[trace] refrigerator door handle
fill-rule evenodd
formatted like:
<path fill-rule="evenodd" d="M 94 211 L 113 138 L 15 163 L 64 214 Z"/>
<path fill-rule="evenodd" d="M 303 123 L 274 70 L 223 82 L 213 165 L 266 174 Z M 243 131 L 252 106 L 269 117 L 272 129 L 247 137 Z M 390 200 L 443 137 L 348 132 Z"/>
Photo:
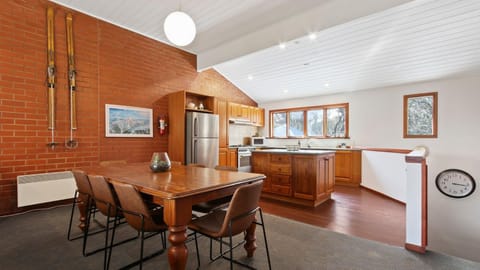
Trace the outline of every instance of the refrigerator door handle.
<path fill-rule="evenodd" d="M 196 116 L 194 119 L 193 133 L 194 137 L 197 137 L 198 135 L 198 119 Z"/>
<path fill-rule="evenodd" d="M 198 163 L 197 162 L 197 141 L 196 139 L 192 142 L 194 143 L 193 148 L 192 155 L 192 159 L 191 159 L 194 164 Z"/>

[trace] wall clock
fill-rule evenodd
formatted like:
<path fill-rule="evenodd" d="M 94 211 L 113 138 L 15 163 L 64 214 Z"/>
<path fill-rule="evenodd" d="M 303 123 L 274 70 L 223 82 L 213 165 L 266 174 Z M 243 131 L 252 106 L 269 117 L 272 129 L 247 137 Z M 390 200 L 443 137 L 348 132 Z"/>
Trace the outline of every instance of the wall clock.
<path fill-rule="evenodd" d="M 474 179 L 471 175 L 464 171 L 457 169 L 447 169 L 438 174 L 436 178 L 436 185 L 440 192 L 447 196 L 454 198 L 463 198 L 468 196 L 472 194 L 476 188 L 476 184 Z"/>

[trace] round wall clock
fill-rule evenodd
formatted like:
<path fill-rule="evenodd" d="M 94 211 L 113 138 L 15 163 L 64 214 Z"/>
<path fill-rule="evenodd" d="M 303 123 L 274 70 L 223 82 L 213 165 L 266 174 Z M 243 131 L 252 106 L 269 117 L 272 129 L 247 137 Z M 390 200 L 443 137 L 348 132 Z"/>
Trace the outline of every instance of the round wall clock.
<path fill-rule="evenodd" d="M 450 197 L 455 198 L 463 198 L 468 196 L 472 194 L 476 188 L 476 184 L 474 179 L 471 175 L 464 171 L 457 169 L 447 169 L 438 174 L 436 178 L 436 185 L 440 192 Z"/>

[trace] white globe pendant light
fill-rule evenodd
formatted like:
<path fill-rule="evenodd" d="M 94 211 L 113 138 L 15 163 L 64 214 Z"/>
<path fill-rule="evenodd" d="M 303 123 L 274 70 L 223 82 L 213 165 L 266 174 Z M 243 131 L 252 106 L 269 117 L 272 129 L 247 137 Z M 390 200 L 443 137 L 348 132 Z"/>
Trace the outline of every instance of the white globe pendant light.
<path fill-rule="evenodd" d="M 194 40 L 196 33 L 196 27 L 194 22 L 192 18 L 187 14 L 180 11 L 176 11 L 169 14 L 166 18 L 164 22 L 164 31 L 169 41 L 175 45 L 180 46 L 186 46 L 190 44 Z"/>

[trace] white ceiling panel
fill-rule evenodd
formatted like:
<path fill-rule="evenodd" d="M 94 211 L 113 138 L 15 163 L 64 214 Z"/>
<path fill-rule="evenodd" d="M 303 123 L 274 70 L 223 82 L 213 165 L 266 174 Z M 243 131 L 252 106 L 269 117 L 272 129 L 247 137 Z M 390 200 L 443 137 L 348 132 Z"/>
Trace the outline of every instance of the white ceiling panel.
<path fill-rule="evenodd" d="M 163 21 L 170 12 L 180 9 L 191 15 L 197 26 L 197 36 L 193 43 L 183 49 L 198 55 L 201 62 L 219 63 L 213 67 L 257 102 L 262 103 L 279 100 L 376 88 L 478 73 L 480 68 L 480 0 L 364 0 L 360 1 L 342 0 L 201 0 L 165 0 L 161 1 L 141 0 L 98 0 L 94 1 L 76 0 L 50 0 L 168 44 L 163 31 Z M 287 36 L 293 39 L 285 42 L 286 48 L 281 50 L 278 46 L 268 47 Z M 316 37 L 313 41 L 306 35 L 310 27 L 317 27 Z M 264 42 L 251 42 L 263 38 Z"/>
<path fill-rule="evenodd" d="M 445 78 L 480 71 L 480 1 L 472 0 L 433 0 L 431 1 L 415 1 L 364 17 L 318 32 L 315 40 L 310 40 L 308 36 L 286 42 L 285 50 L 276 46 L 215 66 L 218 71 L 258 102 L 262 103 L 277 100 L 360 90 Z M 248 80 L 249 75 L 254 80 Z"/>

